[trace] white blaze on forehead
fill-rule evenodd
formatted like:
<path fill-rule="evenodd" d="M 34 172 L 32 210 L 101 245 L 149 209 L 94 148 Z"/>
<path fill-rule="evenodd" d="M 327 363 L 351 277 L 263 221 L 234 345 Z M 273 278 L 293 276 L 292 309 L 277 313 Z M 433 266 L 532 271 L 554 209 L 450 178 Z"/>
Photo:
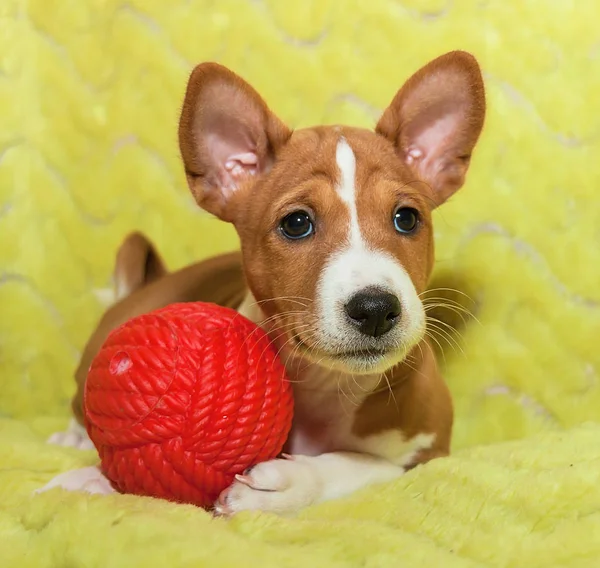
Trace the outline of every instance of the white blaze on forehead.
<path fill-rule="evenodd" d="M 356 247 L 364 247 L 358 222 L 358 215 L 356 203 L 356 187 L 355 183 L 356 171 L 356 158 L 351 148 L 345 139 L 341 136 L 336 148 L 336 161 L 340 174 L 339 182 L 336 188 L 339 195 L 343 202 L 347 205 L 350 215 L 350 230 L 349 234 L 351 246 Z"/>
<path fill-rule="evenodd" d="M 337 189 L 341 197 L 346 203 L 350 204 L 354 202 L 355 190 L 356 159 L 352 150 L 344 138 L 342 137 L 339 141 L 336 148 L 336 162 L 340 172 L 340 179 Z"/>

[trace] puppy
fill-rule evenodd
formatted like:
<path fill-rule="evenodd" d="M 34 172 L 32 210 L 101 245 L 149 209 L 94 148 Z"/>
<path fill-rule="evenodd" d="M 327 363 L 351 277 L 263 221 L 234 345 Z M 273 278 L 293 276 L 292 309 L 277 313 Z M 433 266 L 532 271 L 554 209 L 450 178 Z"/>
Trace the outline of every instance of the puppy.
<path fill-rule="evenodd" d="M 276 116 L 252 87 L 231 71 L 213 62 L 198 65 L 189 78 L 179 126 L 180 149 L 189 187 L 200 207 L 235 226 L 242 251 L 214 258 L 169 274 L 150 242 L 138 233 L 128 237 L 119 252 L 115 271 L 120 300 L 105 314 L 86 347 L 76 375 L 79 389 L 73 401 L 74 416 L 82 424 L 82 389 L 89 364 L 110 331 L 132 317 L 177 301 L 209 301 L 237 308 L 240 313 L 264 327 L 279 350 L 294 388 L 295 414 L 284 457 L 259 464 L 235 480 L 219 497 L 214 510 L 224 516 L 251 509 L 290 515 L 311 504 L 341 497 L 368 485 L 393 480 L 415 466 L 449 453 L 453 416 L 451 399 L 426 338 L 426 317 L 422 299 L 434 262 L 432 212 L 464 184 L 471 156 L 483 126 L 485 110 L 484 84 L 475 58 L 458 50 L 435 59 L 409 78 L 384 111 L 374 130 L 340 126 L 320 126 L 293 131 Z M 97 469 L 64 473 L 48 485 L 93 491 L 112 491 Z M 80 426 L 54 436 L 51 441 L 84 447 L 90 444 Z"/>

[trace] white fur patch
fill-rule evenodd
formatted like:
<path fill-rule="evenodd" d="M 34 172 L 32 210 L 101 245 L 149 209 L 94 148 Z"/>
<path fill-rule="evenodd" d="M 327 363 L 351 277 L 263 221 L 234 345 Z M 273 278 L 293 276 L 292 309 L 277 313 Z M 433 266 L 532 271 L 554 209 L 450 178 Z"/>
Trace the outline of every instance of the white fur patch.
<path fill-rule="evenodd" d="M 94 449 L 94 446 L 88 435 L 86 430 L 73 418 L 70 421 L 66 431 L 55 433 L 49 437 L 46 443 L 66 447 L 70 447 L 82 450 L 89 450 Z"/>
<path fill-rule="evenodd" d="M 50 482 L 40 489 L 35 491 L 36 494 L 45 492 L 55 488 L 60 488 L 69 491 L 80 491 L 95 494 L 107 495 L 115 492 L 107 478 L 103 475 L 98 467 L 92 466 L 75 470 L 71 470 L 63 473 L 53 478 Z"/>
<path fill-rule="evenodd" d="M 436 435 L 432 433 L 419 433 L 408 440 L 400 430 L 389 430 L 361 439 L 355 438 L 357 451 L 379 456 L 398 466 L 406 467 L 412 463 L 414 459 L 420 451 L 430 449 L 433 445 L 435 441 Z"/>

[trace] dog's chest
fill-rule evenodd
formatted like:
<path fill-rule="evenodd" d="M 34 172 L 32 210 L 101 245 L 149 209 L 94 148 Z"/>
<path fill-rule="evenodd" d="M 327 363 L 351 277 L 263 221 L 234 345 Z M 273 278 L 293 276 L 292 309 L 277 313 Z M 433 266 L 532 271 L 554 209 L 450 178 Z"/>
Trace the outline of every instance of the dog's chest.
<path fill-rule="evenodd" d="M 286 446 L 286 453 L 313 456 L 330 452 L 343 451 L 363 453 L 381 457 L 395 464 L 403 467 L 409 465 L 420 450 L 430 449 L 436 437 L 430 433 L 421 433 L 408 440 L 400 430 L 391 429 L 383 431 L 373 435 L 361 437 L 354 434 L 352 430 L 354 416 L 354 412 L 346 412 L 345 404 L 337 405 L 332 400 L 329 409 L 332 413 L 327 420 L 319 412 L 307 413 L 303 407 L 296 413 L 292 430 Z"/>
<path fill-rule="evenodd" d="M 298 382 L 294 384 L 294 396 L 295 406 L 293 427 L 285 450 L 291 454 L 314 455 L 337 451 L 349 451 L 368 452 L 374 441 L 357 436 L 352 432 L 356 415 L 368 391 L 367 385 L 355 384 L 349 385 L 341 380 L 335 373 L 324 373 L 320 369 L 314 376 L 306 375 Z M 399 431 L 395 437 L 402 438 Z"/>
<path fill-rule="evenodd" d="M 365 436 L 358 436 L 353 431 L 354 420 L 367 393 L 366 385 L 352 383 L 352 387 L 336 380 L 332 382 L 333 377 L 324 377 L 319 374 L 318 379 L 307 377 L 302 381 L 294 385 L 295 412 L 293 426 L 285 449 L 286 453 L 314 456 L 330 452 L 343 451 L 364 453 L 381 457 L 397 465 L 404 466 L 410 463 L 419 451 L 431 447 L 435 439 L 433 434 L 424 432 L 408 439 L 401 430 L 389 429 Z"/>
<path fill-rule="evenodd" d="M 296 454 L 315 455 L 333 451 L 349 450 L 353 439 L 352 429 L 356 413 L 364 397 L 355 397 L 346 384 L 341 382 L 338 373 L 316 367 L 307 367 L 301 375 L 292 377 L 294 393 L 294 420 L 286 451 Z"/>

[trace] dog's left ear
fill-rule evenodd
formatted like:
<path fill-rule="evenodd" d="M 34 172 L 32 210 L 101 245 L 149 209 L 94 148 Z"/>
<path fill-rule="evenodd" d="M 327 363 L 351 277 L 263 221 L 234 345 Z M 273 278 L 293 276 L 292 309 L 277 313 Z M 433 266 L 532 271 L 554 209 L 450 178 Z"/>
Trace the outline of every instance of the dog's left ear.
<path fill-rule="evenodd" d="M 461 51 L 454 51 L 435 59 L 412 76 L 399 91 L 388 108 L 384 112 L 376 127 L 376 132 L 392 141 L 401 159 L 412 168 L 417 176 L 431 187 L 436 205 L 441 204 L 463 185 L 473 149 L 482 130 L 485 113 L 485 97 L 483 81 L 478 63 L 472 55 Z"/>
<path fill-rule="evenodd" d="M 199 205 L 209 212 L 226 221 L 234 221 L 234 196 L 245 184 L 269 170 L 279 149 L 291 137 L 291 131 L 272 113 L 258 93 L 239 76 L 219 64 L 207 62 L 199 65 L 194 69 L 189 79 L 179 125 L 179 143 L 189 186 Z"/>

